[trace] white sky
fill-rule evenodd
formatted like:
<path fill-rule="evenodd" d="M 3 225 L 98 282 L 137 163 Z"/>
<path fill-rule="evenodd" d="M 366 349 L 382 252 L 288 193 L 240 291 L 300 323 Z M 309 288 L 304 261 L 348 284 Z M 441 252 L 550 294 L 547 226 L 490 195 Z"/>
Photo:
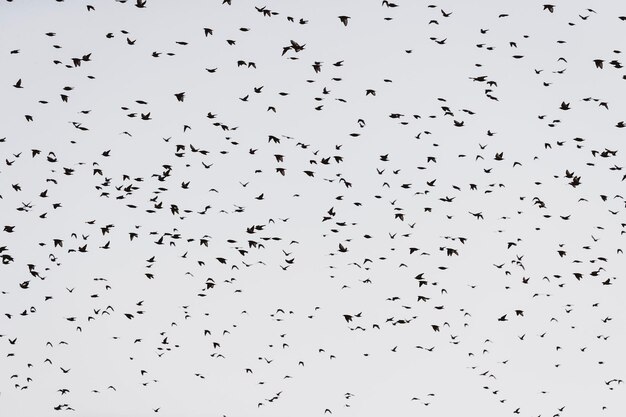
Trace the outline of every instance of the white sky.
<path fill-rule="evenodd" d="M 232 1 L 232 6 L 216 0 L 170 2 L 148 0 L 145 8 L 114 1 L 64 1 L 16 1 L 0 3 L 1 104 L 0 143 L 0 288 L 0 416 L 82 415 L 87 416 L 323 416 L 326 409 L 339 416 L 418 415 L 507 415 L 622 416 L 626 411 L 623 379 L 625 375 L 624 295 L 624 131 L 615 126 L 626 118 L 622 56 L 626 11 L 619 2 L 555 1 L 553 14 L 539 2 L 423 2 L 400 0 L 391 9 L 376 1 Z M 281 54 L 294 41 L 305 49 Z M 566 171 L 581 179 L 574 188 Z M 278 13 L 265 17 L 254 6 Z M 350 15 L 347 27 L 337 18 Z"/>

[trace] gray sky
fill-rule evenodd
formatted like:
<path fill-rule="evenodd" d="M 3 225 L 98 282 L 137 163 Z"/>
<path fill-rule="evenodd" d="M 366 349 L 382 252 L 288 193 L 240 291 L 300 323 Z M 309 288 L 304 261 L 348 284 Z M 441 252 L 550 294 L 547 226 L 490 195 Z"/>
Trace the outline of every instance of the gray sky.
<path fill-rule="evenodd" d="M 625 73 L 621 67 L 626 11 L 618 2 L 558 2 L 550 7 L 537 2 L 395 2 L 396 8 L 372 1 L 173 2 L 148 0 L 144 7 L 113 1 L 62 1 L 16 1 L 0 3 L 0 32 L 2 119 L 0 130 L 0 256 L 0 415 L 23 416 L 269 416 L 480 415 L 620 416 L 624 414 L 624 283 L 624 205 L 623 134 Z"/>

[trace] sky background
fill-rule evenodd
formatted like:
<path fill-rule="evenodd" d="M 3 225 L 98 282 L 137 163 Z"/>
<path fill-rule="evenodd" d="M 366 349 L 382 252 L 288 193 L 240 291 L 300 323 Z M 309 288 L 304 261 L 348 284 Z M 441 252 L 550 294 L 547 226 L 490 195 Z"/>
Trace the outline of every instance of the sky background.
<path fill-rule="evenodd" d="M 0 3 L 1 102 L 0 153 L 0 415 L 23 416 L 269 416 L 480 415 L 622 416 L 626 409 L 623 379 L 626 372 L 623 293 L 625 211 L 623 156 L 626 72 L 621 67 L 626 11 L 619 2 L 559 1 L 551 9 L 540 2 L 441 2 L 396 1 L 394 8 L 375 1 L 174 1 L 148 0 L 143 8 L 130 1 L 16 1 Z M 338 16 L 350 16 L 345 27 Z"/>

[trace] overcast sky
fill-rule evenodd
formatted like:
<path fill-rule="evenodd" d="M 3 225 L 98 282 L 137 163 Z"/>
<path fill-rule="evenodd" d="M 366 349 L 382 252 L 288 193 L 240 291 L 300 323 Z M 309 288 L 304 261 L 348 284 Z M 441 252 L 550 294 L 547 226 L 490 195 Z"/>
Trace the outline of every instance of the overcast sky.
<path fill-rule="evenodd" d="M 1 104 L 0 157 L 0 416 L 336 416 L 423 415 L 622 416 L 626 412 L 625 303 L 624 133 L 626 72 L 621 67 L 626 10 L 619 2 L 442 2 L 341 0 L 251 2 L 207 0 L 170 2 L 14 0 L 0 3 Z"/>

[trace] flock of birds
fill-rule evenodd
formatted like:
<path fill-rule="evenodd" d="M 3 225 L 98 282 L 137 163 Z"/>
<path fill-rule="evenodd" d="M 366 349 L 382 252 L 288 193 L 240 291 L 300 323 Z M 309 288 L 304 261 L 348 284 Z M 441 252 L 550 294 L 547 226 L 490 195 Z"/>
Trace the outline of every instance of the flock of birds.
<path fill-rule="evenodd" d="M 70 415 L 311 416 L 425 415 L 620 416 L 626 412 L 623 293 L 626 171 L 623 158 L 626 72 L 621 64 L 626 15 L 617 4 L 542 3 L 366 1 L 317 2 L 206 0 L 175 3 L 146 0 L 24 2 L 9 0 L 0 5 L 3 115 L 0 130 L 0 416 Z"/>

